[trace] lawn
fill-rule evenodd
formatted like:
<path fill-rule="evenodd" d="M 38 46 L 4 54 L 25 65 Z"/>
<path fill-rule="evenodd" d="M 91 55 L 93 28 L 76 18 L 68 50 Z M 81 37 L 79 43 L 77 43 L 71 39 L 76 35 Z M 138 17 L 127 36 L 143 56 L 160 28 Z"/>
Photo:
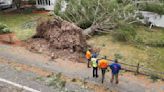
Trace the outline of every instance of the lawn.
<path fill-rule="evenodd" d="M 8 13 L 6 14 L 0 13 L 0 22 L 6 24 L 11 30 L 11 31 L 15 32 L 17 37 L 21 40 L 25 40 L 33 35 L 35 32 L 36 27 L 38 18 L 42 17 L 46 17 L 48 15 L 44 14 L 15 14 L 11 13 L 13 14 Z"/>
<path fill-rule="evenodd" d="M 154 47 L 143 45 L 134 44 L 130 43 L 120 42 L 114 39 L 112 35 L 110 34 L 105 34 L 107 35 L 95 36 L 88 40 L 88 44 L 92 45 L 93 46 L 98 47 L 101 49 L 100 54 L 101 56 L 105 55 L 109 58 L 115 59 L 113 58 L 118 57 L 120 61 L 125 63 L 132 64 L 136 65 L 139 61 L 140 63 L 140 64 L 145 66 L 146 67 L 162 72 L 164 72 L 164 48 L 162 47 Z M 155 42 L 160 40 L 164 41 L 164 30 L 162 29 L 156 28 L 151 30 L 151 31 L 147 28 L 143 26 L 138 26 L 137 31 L 137 36 L 140 36 L 140 40 L 141 39 L 145 42 L 143 43 L 148 43 Z"/>

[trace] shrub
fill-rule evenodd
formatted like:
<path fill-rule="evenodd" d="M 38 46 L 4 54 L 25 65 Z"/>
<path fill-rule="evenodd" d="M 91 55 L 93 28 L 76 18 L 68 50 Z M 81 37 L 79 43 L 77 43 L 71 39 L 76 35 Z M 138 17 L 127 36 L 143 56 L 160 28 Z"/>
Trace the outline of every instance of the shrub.
<path fill-rule="evenodd" d="M 11 31 L 7 25 L 0 23 L 0 34 L 11 33 Z"/>
<path fill-rule="evenodd" d="M 28 0 L 28 3 L 34 5 L 36 4 L 36 0 Z"/>
<path fill-rule="evenodd" d="M 23 13 L 28 14 L 32 13 L 32 12 L 34 8 L 30 7 L 31 8 L 25 8 L 23 11 Z"/>
<path fill-rule="evenodd" d="M 36 8 L 37 11 L 45 11 L 45 8 Z"/>
<path fill-rule="evenodd" d="M 151 80 L 152 78 L 153 82 L 155 82 L 160 78 L 156 76 L 158 75 L 155 75 L 151 74 L 150 77 Z"/>

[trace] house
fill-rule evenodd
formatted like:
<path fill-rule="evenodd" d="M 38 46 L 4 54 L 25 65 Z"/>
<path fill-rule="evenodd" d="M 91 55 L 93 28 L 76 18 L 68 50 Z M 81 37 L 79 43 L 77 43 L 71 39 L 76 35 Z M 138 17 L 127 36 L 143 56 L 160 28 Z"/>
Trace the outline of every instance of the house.
<path fill-rule="evenodd" d="M 46 10 L 54 10 L 55 6 L 57 0 L 35 0 L 36 2 L 36 6 L 35 4 L 36 8 L 44 8 Z M 0 11 L 2 7 L 3 8 L 7 8 L 16 7 L 14 6 L 13 5 L 13 0 L 0 0 Z M 67 7 L 67 3 L 66 2 L 62 2 L 61 8 L 62 7 L 61 11 L 65 11 L 66 7 Z M 26 5 L 26 3 L 30 0 L 21 0 L 23 1 L 22 4 L 25 5 Z"/>
<path fill-rule="evenodd" d="M 39 8 L 44 8 L 46 10 L 54 10 L 55 2 L 58 0 L 36 0 L 36 7 Z M 0 9 L 3 8 L 8 8 L 12 7 L 13 1 L 14 0 L 0 0 Z M 22 1 L 26 2 L 29 0 L 23 0 Z"/>
<path fill-rule="evenodd" d="M 151 26 L 164 27 L 164 15 L 160 15 L 156 13 L 147 11 L 139 11 L 139 13 L 141 13 L 144 18 L 140 20 L 142 23 L 146 24 L 150 24 L 150 26 L 153 25 Z"/>

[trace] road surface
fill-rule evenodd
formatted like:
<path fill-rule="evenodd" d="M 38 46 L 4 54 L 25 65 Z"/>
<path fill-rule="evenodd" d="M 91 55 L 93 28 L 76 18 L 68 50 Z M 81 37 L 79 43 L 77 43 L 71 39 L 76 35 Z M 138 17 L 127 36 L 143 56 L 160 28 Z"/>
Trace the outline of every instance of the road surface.
<path fill-rule="evenodd" d="M 92 78 L 92 73 L 91 75 L 92 69 L 88 69 L 85 64 L 71 62 L 67 60 L 61 60 L 59 59 L 55 61 L 57 62 L 49 61 L 49 58 L 43 55 L 39 54 L 32 53 L 21 47 L 13 47 L 5 45 L 0 45 L 0 57 L 8 60 L 8 62 L 14 62 L 40 68 L 49 71 L 51 71 L 55 73 L 59 73 L 61 72 L 62 74 L 71 78 L 75 78 L 83 80 L 85 80 L 89 83 L 96 84 L 94 85 L 99 85 L 106 88 L 107 91 L 120 92 L 164 92 L 164 83 L 160 81 L 155 83 L 152 83 L 152 81 L 146 77 L 138 75 L 139 76 L 134 76 L 133 74 L 129 73 L 122 74 L 120 77 L 120 84 L 118 85 L 112 84 L 108 81 L 110 81 L 110 73 L 107 73 L 106 77 L 105 82 L 104 84 L 101 84 L 101 77 L 100 77 L 96 79 Z M 44 87 L 43 86 L 40 85 L 40 83 L 33 85 L 33 83 L 23 81 L 22 79 L 26 79 L 24 77 L 26 77 L 27 74 L 20 73 L 23 77 L 19 77 L 19 79 L 17 80 L 12 79 L 12 76 L 16 75 L 14 74 L 15 75 L 10 76 L 11 73 L 7 73 L 7 75 L 5 71 L 5 74 L 0 74 L 0 77 L 4 77 L 4 79 L 6 74 L 7 79 L 14 80 L 15 82 L 19 82 L 23 84 L 35 88 L 36 90 L 40 90 Z M 52 88 L 49 89 L 49 87 L 45 87 L 46 88 L 50 91 L 45 91 L 47 92 L 51 92 L 51 89 Z M 21 78 L 22 82 L 20 80 Z"/>

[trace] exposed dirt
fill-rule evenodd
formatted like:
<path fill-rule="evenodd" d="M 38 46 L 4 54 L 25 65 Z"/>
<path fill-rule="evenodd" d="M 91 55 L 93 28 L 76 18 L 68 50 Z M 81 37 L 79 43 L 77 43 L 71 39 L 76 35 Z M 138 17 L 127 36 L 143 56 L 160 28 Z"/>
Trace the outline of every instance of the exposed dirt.
<path fill-rule="evenodd" d="M 84 51 L 84 48 L 85 50 L 87 46 L 85 37 L 82 34 L 82 29 L 78 27 L 74 24 L 60 19 L 54 18 L 56 19 L 46 21 L 39 24 L 37 28 L 37 32 L 32 38 L 27 41 L 28 46 L 28 50 L 29 49 L 32 51 L 49 54 L 50 55 L 55 59 L 55 58 L 70 57 L 71 59 L 74 58 L 76 59 L 79 58 L 80 53 Z"/>
<path fill-rule="evenodd" d="M 9 33 L 7 34 L 0 34 L 0 44 L 14 45 L 19 45 L 20 46 L 21 45 L 21 41 L 19 40 L 18 39 L 14 33 Z"/>

